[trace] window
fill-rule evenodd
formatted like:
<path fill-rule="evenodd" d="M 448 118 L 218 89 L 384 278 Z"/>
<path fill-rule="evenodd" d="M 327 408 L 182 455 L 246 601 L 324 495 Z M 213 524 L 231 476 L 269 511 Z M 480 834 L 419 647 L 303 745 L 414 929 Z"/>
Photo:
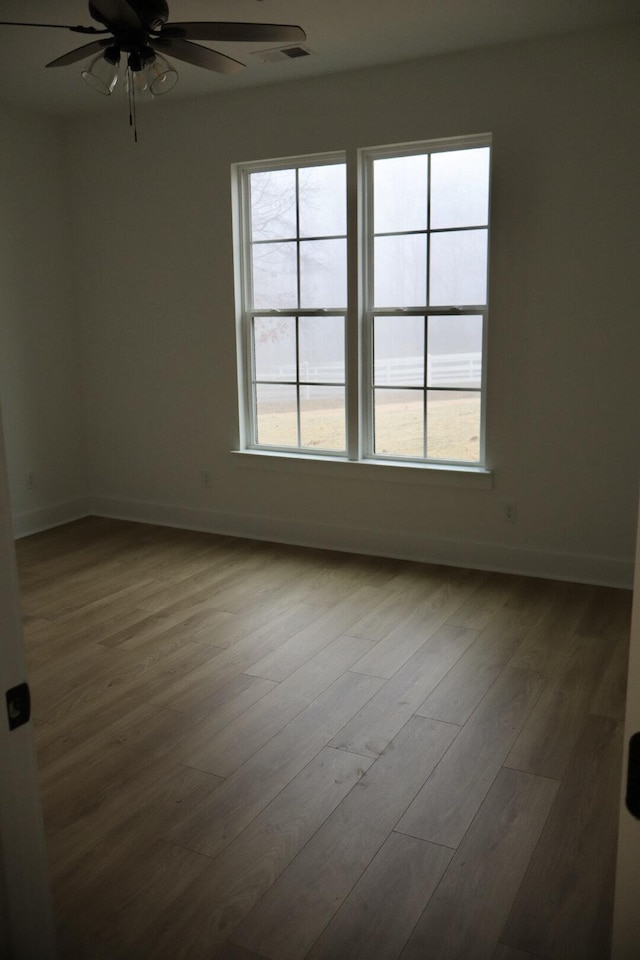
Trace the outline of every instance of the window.
<path fill-rule="evenodd" d="M 311 456 L 405 463 L 482 466 L 484 462 L 484 415 L 489 207 L 490 140 L 487 136 L 364 150 L 357 156 L 358 210 L 347 209 L 347 178 L 352 176 L 344 154 L 237 166 L 239 333 L 241 380 L 241 412 L 246 448 Z"/>

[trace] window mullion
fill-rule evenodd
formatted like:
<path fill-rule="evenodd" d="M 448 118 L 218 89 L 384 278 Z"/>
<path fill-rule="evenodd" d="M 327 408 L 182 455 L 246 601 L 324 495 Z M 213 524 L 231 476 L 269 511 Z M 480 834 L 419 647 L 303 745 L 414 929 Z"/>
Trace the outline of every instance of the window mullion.
<path fill-rule="evenodd" d="M 361 194 L 362 186 L 359 168 L 357 150 L 347 151 L 346 161 L 347 183 L 347 284 L 348 298 L 345 328 L 346 370 L 346 422 L 347 454 L 349 460 L 360 460 L 362 455 L 362 404 L 361 387 L 362 347 L 360 330 L 362 313 L 362 273 L 360 263 L 361 237 L 362 231 L 361 219 L 362 199 Z"/>
<path fill-rule="evenodd" d="M 431 277 L 430 266 L 431 240 L 431 180 L 432 172 L 431 155 L 426 156 L 427 167 L 426 226 L 427 224 L 425 251 L 426 260 L 425 264 L 426 278 L 426 304 L 429 305 L 431 301 L 430 294 Z M 428 391 L 429 335 L 429 322 L 428 315 L 425 315 L 424 324 L 424 360 L 425 364 L 424 373 L 423 418 L 423 455 L 426 461 L 428 457 Z"/>

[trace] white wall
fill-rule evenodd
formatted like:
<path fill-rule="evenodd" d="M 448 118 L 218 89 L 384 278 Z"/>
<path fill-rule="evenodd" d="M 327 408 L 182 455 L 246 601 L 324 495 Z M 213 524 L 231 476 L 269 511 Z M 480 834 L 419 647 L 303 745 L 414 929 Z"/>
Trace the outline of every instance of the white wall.
<path fill-rule="evenodd" d="M 639 34 L 628 29 L 515 45 L 191 101 L 155 102 L 139 110 L 139 144 L 131 142 L 125 99 L 120 113 L 75 123 L 69 131 L 79 304 L 82 320 L 90 485 L 95 511 L 249 535 L 562 577 L 630 584 L 638 471 L 640 332 L 637 254 L 640 61 L 637 56 Z M 261 471 L 230 452 L 238 443 L 229 166 L 232 162 L 482 132 L 494 135 L 488 446 L 494 488 L 387 482 L 374 468 L 315 470 L 287 464 Z M 504 520 L 505 501 L 518 502 L 518 523 Z M 213 474 L 213 488 L 202 487 L 202 470 Z"/>
<path fill-rule="evenodd" d="M 0 111 L 3 139 L 0 184 L 0 396 L 4 410 L 7 457 L 14 526 L 17 534 L 77 515 L 85 509 L 86 473 L 77 314 L 72 280 L 67 170 L 63 136 L 53 124 L 41 118 L 25 116 L 2 105 Z M 33 489 L 27 489 L 26 474 L 33 474 Z"/>

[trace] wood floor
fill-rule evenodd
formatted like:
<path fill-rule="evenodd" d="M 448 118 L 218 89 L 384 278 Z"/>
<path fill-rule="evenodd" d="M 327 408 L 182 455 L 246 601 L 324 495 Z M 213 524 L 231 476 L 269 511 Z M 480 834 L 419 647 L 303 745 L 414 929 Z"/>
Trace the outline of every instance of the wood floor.
<path fill-rule="evenodd" d="M 50 866 L 62 960 L 439 960 L 607 960 L 610 931 L 625 676 L 631 597 L 627 591 L 317 551 L 93 518 L 19 541 L 17 548 Z"/>

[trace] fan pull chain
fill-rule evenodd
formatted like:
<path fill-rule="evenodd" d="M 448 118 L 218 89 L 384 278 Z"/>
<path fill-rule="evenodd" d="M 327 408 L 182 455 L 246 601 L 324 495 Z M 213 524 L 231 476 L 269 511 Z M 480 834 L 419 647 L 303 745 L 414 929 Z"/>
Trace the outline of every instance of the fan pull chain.
<path fill-rule="evenodd" d="M 133 72 L 129 65 L 127 68 L 127 79 L 129 106 L 129 125 L 133 127 L 134 137 L 134 142 L 138 143 L 137 128 L 136 103 L 135 96 L 135 88 Z"/>

